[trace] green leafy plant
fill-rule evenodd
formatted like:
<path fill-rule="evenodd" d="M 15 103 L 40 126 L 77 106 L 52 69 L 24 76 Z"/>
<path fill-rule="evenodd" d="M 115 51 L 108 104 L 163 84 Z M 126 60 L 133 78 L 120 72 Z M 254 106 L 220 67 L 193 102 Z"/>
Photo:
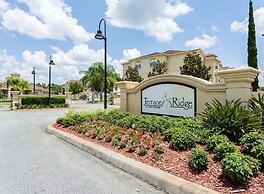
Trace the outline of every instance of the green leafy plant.
<path fill-rule="evenodd" d="M 161 62 L 158 60 L 157 61 L 154 65 L 151 72 L 149 72 L 148 77 L 151 77 L 159 75 L 167 74 L 168 71 L 167 64 L 165 61 Z"/>
<path fill-rule="evenodd" d="M 264 94 L 260 95 L 262 94 L 258 93 L 258 97 L 254 97 L 250 100 L 249 104 L 252 111 L 255 112 L 258 116 L 260 113 L 262 120 L 262 128 L 264 125 Z"/>
<path fill-rule="evenodd" d="M 128 68 L 125 73 L 125 78 L 123 78 L 127 81 L 130 81 L 139 82 L 143 81 L 143 79 L 140 75 L 138 69 L 135 67 L 128 66 Z"/>
<path fill-rule="evenodd" d="M 182 129 L 178 128 L 174 133 L 171 138 L 170 142 L 171 148 L 177 151 L 187 150 L 195 147 L 196 146 L 195 137 L 191 132 L 186 129 Z"/>
<path fill-rule="evenodd" d="M 249 133 L 244 135 L 240 140 L 240 144 L 242 145 L 242 149 L 244 153 L 249 154 L 251 153 L 252 148 L 258 145 L 262 142 L 264 141 L 264 135 L 263 133 L 255 132 L 251 132 Z"/>
<path fill-rule="evenodd" d="M 136 146 L 132 143 L 130 142 L 127 146 L 127 152 L 131 153 L 134 152 L 135 152 L 136 148 Z"/>
<path fill-rule="evenodd" d="M 247 161 L 247 163 L 250 167 L 253 173 L 253 176 L 257 174 L 260 170 L 261 169 L 261 165 L 259 161 L 248 155 L 243 155 L 243 158 L 246 163 Z"/>
<path fill-rule="evenodd" d="M 253 148 L 251 151 L 251 154 L 255 157 L 261 161 L 262 167 L 264 167 L 264 141 L 254 147 Z"/>
<path fill-rule="evenodd" d="M 232 140 L 236 142 L 245 134 L 253 130 L 259 129 L 261 125 L 261 120 L 259 119 L 259 115 L 254 114 L 251 110 L 249 110 L 242 106 L 242 102 L 240 100 L 228 102 L 224 104 L 215 99 L 214 99 L 211 104 L 207 103 L 203 113 L 201 115 L 203 124 L 206 128 L 211 129 L 218 133 L 226 135 Z"/>
<path fill-rule="evenodd" d="M 147 150 L 145 146 L 144 145 L 140 145 L 138 152 L 138 155 L 142 157 L 146 155 L 147 154 Z"/>
<path fill-rule="evenodd" d="M 229 140 L 227 136 L 223 135 L 214 135 L 212 136 L 208 139 L 208 140 L 206 144 L 207 148 L 207 150 L 211 152 L 214 151 L 215 147 L 221 143 L 228 142 L 229 142 Z"/>
<path fill-rule="evenodd" d="M 214 151 L 216 154 L 217 158 L 221 160 L 226 157 L 229 153 L 233 153 L 238 151 L 238 148 L 235 146 L 236 145 L 230 142 L 223 142 L 219 144 L 215 147 Z"/>
<path fill-rule="evenodd" d="M 211 68 L 210 66 L 206 66 L 203 61 L 199 54 L 191 53 L 190 51 L 185 57 L 183 61 L 184 61 L 184 65 L 181 67 L 180 68 L 181 74 L 186 75 L 188 75 L 196 77 L 207 80 L 210 80 L 211 76 L 210 72 Z"/>
<path fill-rule="evenodd" d="M 163 158 L 164 157 L 160 154 L 156 153 L 155 152 L 152 158 L 155 162 L 161 161 Z"/>
<path fill-rule="evenodd" d="M 209 162 L 209 158 L 207 153 L 204 151 L 200 149 L 195 148 L 193 149 L 192 149 L 189 155 L 189 164 L 192 170 L 197 171 L 201 171 L 207 168 Z"/>
<path fill-rule="evenodd" d="M 111 146 L 119 146 L 120 142 L 117 138 L 113 138 L 111 142 Z"/>
<path fill-rule="evenodd" d="M 246 183 L 260 168 L 260 164 L 255 159 L 248 157 L 245 156 L 240 153 L 239 153 L 236 152 L 228 154 L 221 162 L 222 166 L 222 174 L 227 178 L 234 182 L 242 183 Z"/>

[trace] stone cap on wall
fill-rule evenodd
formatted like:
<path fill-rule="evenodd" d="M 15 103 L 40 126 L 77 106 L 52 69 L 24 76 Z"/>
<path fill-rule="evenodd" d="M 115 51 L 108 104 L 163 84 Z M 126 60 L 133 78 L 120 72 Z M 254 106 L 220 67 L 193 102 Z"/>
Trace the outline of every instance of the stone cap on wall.
<path fill-rule="evenodd" d="M 252 83 L 260 72 L 260 71 L 254 68 L 250 67 L 246 67 L 244 68 L 240 68 L 224 70 L 220 70 L 217 74 L 223 79 L 225 83 L 236 82 L 247 82 Z"/>
<path fill-rule="evenodd" d="M 117 85 L 120 89 L 132 89 L 136 87 L 139 83 L 137 82 L 125 81 L 121 81 L 123 82 L 118 82 Z"/>
<path fill-rule="evenodd" d="M 225 90 L 225 84 L 223 83 L 213 83 L 196 77 L 185 75 L 170 74 L 166 74 L 164 75 L 160 75 L 149 78 L 140 83 L 134 82 L 129 82 L 127 81 L 118 83 L 118 87 L 121 89 L 125 89 L 129 90 L 126 92 L 131 93 L 135 93 L 149 86 L 154 85 L 158 83 L 164 83 L 168 82 L 173 83 L 178 83 L 187 85 L 195 87 L 205 91 L 221 91 Z"/>

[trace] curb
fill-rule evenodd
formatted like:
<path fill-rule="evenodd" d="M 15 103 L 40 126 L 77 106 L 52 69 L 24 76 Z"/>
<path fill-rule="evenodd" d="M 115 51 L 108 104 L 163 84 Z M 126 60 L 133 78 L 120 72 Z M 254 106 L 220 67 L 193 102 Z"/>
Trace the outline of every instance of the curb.
<path fill-rule="evenodd" d="M 78 137 L 63 131 L 56 129 L 52 126 L 55 123 L 51 123 L 46 129 L 47 132 L 54 135 L 59 138 L 87 152 L 102 160 L 111 164 L 118 168 L 123 170 L 130 174 L 139 178 L 158 188 L 159 188 L 168 193 L 173 194 L 218 194 L 220 193 L 197 184 L 188 181 L 170 174 L 163 171 L 140 162 L 134 160 L 115 152 L 104 147 Z"/>

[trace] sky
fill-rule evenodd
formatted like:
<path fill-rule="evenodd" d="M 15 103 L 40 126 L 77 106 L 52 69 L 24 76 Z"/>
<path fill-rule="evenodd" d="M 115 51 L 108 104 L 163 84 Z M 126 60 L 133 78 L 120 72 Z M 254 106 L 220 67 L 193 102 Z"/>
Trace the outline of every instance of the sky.
<path fill-rule="evenodd" d="M 49 57 L 52 53 L 55 64 L 52 70 L 52 82 L 61 84 L 68 80 L 78 79 L 82 76 L 80 72 L 85 70 L 95 62 L 103 61 L 104 47 L 103 41 L 94 40 L 100 19 L 105 18 L 107 22 L 108 64 L 114 66 L 117 72 L 122 73 L 122 63 L 132 58 L 151 53 L 169 50 L 187 50 L 195 48 L 202 48 L 205 53 L 215 53 L 224 65 L 237 68 L 247 66 L 247 36 L 248 0 L 223 0 L 219 1 L 205 0 L 0 0 L 0 81 L 11 73 L 20 73 L 24 79 L 31 81 L 32 77 L 31 73 L 34 65 L 36 69 L 36 82 L 48 82 L 48 67 Z M 254 11 L 257 34 L 257 41 L 259 68 L 264 70 L 264 39 L 261 35 L 264 31 L 264 0 L 254 0 Z M 264 85 L 264 74 L 260 74 L 261 85 Z"/>

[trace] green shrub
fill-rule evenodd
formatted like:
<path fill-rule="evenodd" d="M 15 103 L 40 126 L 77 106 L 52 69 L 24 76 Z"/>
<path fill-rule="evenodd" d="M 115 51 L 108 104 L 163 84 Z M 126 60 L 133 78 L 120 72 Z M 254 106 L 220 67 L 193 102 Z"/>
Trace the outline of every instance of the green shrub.
<path fill-rule="evenodd" d="M 230 142 L 223 142 L 219 144 L 215 147 L 214 151 L 216 154 L 217 158 L 219 158 L 221 160 L 227 156 L 227 154 L 236 152 L 237 151 L 238 151 L 237 147 L 235 146 L 236 145 Z"/>
<path fill-rule="evenodd" d="M 0 99 L 0 103 L 11 103 L 11 100 L 9 99 Z"/>
<path fill-rule="evenodd" d="M 260 144 L 254 147 L 253 148 L 251 152 L 252 155 L 261 161 L 262 165 L 263 168 L 264 166 L 264 142 L 261 142 Z"/>
<path fill-rule="evenodd" d="M 56 122 L 59 124 L 63 125 L 65 127 L 70 127 L 75 125 L 75 121 L 73 119 L 69 118 L 61 117 L 62 118 L 58 118 Z"/>
<path fill-rule="evenodd" d="M 214 130 L 218 133 L 226 135 L 232 140 L 236 142 L 246 133 L 261 127 L 261 121 L 260 117 L 250 110 L 249 110 L 242 106 L 242 102 L 240 100 L 228 102 L 225 104 L 223 104 L 217 100 L 213 100 L 211 104 L 206 103 L 206 107 L 204 111 L 201 115 L 203 124 L 206 128 Z"/>
<path fill-rule="evenodd" d="M 249 154 L 251 153 L 252 148 L 258 145 L 262 142 L 264 141 L 264 135 L 263 133 L 255 132 L 251 132 L 249 133 L 244 135 L 240 140 L 240 144 L 242 145 L 242 149 L 244 153 Z"/>
<path fill-rule="evenodd" d="M 130 129 L 128 128 L 135 128 L 135 124 L 140 121 L 140 116 L 136 115 L 131 115 L 127 117 L 124 117 L 126 118 L 120 120 L 116 122 L 117 125 L 122 127 Z"/>
<path fill-rule="evenodd" d="M 221 163 L 222 165 L 222 174 L 227 178 L 234 182 L 242 183 L 246 183 L 260 168 L 260 164 L 254 159 L 248 156 L 247 157 L 243 155 L 240 153 L 235 152 L 230 154 L 229 154 L 223 159 Z"/>
<path fill-rule="evenodd" d="M 261 165 L 259 161 L 255 159 L 248 155 L 243 155 L 243 159 L 250 167 L 253 173 L 253 175 L 255 175 L 260 171 L 261 167 Z"/>
<path fill-rule="evenodd" d="M 170 141 L 174 133 L 175 133 L 179 130 L 181 130 L 181 128 L 172 127 L 167 129 L 163 132 L 163 136 L 164 135 L 166 140 L 169 141 Z"/>
<path fill-rule="evenodd" d="M 66 113 L 64 117 L 58 118 L 56 122 L 59 124 L 66 126 L 64 127 L 69 127 L 74 126 L 80 124 L 82 124 L 86 122 L 90 122 L 92 120 L 92 116 L 94 116 L 90 113 L 82 112 L 73 113 L 75 112 L 69 112 L 67 113 Z"/>
<path fill-rule="evenodd" d="M 49 101 L 49 97 L 47 96 L 22 96 L 21 101 L 21 105 L 41 105 L 58 104 L 65 104 L 66 102 L 66 101 L 65 97 L 51 97 L 50 102 Z"/>
<path fill-rule="evenodd" d="M 260 114 L 262 119 L 262 126 L 264 126 L 264 94 L 260 95 L 262 94 L 259 93 L 257 98 L 255 97 L 250 100 L 250 103 L 249 101 L 250 106 L 249 106 L 254 113 L 258 115 Z"/>
<path fill-rule="evenodd" d="M 207 140 L 210 136 L 214 134 L 214 131 L 203 127 L 202 123 L 197 119 L 183 118 L 179 119 L 175 119 L 172 125 L 175 127 L 179 128 L 183 128 L 187 129 L 193 133 L 196 137 L 196 143 L 205 144 Z"/>
<path fill-rule="evenodd" d="M 192 149 L 190 154 L 189 157 L 189 164 L 192 170 L 196 171 L 200 171 L 206 169 L 208 165 L 209 161 L 209 159 L 208 154 L 204 151 L 200 149 L 195 148 L 193 149 Z"/>
<path fill-rule="evenodd" d="M 188 150 L 195 147 L 196 145 L 195 139 L 195 135 L 187 129 L 183 129 L 177 128 L 173 134 L 171 138 L 170 143 L 172 149 L 177 151 Z"/>
<path fill-rule="evenodd" d="M 218 144 L 225 142 L 229 142 L 229 140 L 227 136 L 223 135 L 214 135 L 212 136 L 208 139 L 208 140 L 206 144 L 207 148 L 208 151 L 212 152 Z"/>

